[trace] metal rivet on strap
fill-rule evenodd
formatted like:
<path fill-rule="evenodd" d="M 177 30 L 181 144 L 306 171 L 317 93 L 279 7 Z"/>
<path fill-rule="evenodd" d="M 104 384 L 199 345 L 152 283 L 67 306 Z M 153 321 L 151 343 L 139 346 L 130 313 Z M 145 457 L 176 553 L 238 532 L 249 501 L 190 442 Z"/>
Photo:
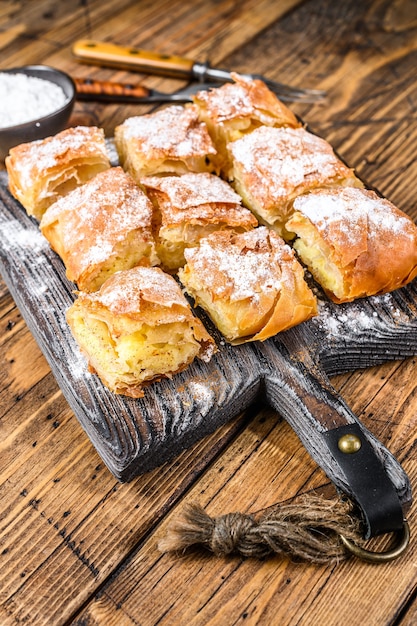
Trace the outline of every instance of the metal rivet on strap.
<path fill-rule="evenodd" d="M 341 452 L 347 454 L 352 454 L 360 450 L 362 443 L 359 437 L 355 434 L 351 434 L 347 433 L 341 437 L 338 441 L 338 447 Z"/>

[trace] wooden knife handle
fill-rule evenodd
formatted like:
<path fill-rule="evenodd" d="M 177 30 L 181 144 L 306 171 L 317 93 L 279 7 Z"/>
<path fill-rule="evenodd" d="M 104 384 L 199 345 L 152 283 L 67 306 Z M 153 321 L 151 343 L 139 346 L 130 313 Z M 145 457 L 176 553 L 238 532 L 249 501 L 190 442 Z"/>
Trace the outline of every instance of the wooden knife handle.
<path fill-rule="evenodd" d="M 109 43 L 92 40 L 79 40 L 72 46 L 72 51 L 75 57 L 80 60 L 85 62 L 154 74 L 177 77 L 191 77 L 194 61 L 189 59 L 177 56 L 159 54 L 133 47 L 127 47 Z"/>
<path fill-rule="evenodd" d="M 73 78 L 76 87 L 77 95 L 80 99 L 92 100 L 109 99 L 122 97 L 127 99 L 132 98 L 147 98 L 150 94 L 150 90 L 141 84 L 137 85 L 120 83 L 109 81 L 103 81 L 85 78 Z"/>

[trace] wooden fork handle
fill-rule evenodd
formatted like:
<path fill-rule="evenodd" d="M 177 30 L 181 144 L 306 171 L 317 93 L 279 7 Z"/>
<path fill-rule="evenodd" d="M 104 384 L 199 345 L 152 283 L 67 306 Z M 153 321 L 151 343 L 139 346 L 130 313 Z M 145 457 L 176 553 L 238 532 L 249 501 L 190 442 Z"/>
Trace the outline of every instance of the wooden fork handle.
<path fill-rule="evenodd" d="M 110 99 L 114 98 L 116 100 L 121 97 L 128 99 L 131 98 L 146 98 L 150 96 L 151 90 L 140 84 L 135 84 L 121 83 L 109 81 L 103 81 L 86 78 L 73 78 L 76 88 L 78 99 L 91 100 Z"/>
<path fill-rule="evenodd" d="M 189 59 L 177 56 L 160 54 L 129 46 L 124 46 L 93 40 L 79 40 L 73 45 L 72 50 L 73 55 L 78 59 L 85 62 L 124 69 L 180 78 L 184 78 L 192 76 L 193 72 L 194 61 Z"/>

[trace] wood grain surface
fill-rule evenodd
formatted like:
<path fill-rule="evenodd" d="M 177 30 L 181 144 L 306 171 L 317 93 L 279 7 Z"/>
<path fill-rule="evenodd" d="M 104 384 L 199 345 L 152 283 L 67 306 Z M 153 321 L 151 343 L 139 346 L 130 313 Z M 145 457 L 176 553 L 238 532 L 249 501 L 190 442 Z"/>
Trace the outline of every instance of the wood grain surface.
<path fill-rule="evenodd" d="M 234 511 L 255 511 L 329 485 L 325 474 L 305 451 L 296 434 L 275 410 L 255 405 L 184 451 L 174 460 L 121 485 L 107 469 L 75 417 L 5 284 L 0 282 L 1 365 L 0 372 L 0 624 L 85 625 L 223 624 L 354 625 L 407 625 L 415 623 L 417 602 L 415 539 L 401 559 L 379 567 L 352 559 L 332 566 L 316 566 L 275 558 L 259 561 L 232 557 L 219 560 L 208 553 L 192 551 L 183 555 L 161 555 L 156 544 L 187 501 L 198 501 L 213 515 Z M 30 63 L 48 63 L 75 76 L 120 81 L 143 80 L 148 87 L 174 91 L 181 82 L 81 64 L 70 55 L 73 41 L 87 37 L 192 57 L 240 71 L 259 71 L 271 78 L 299 86 L 327 89 L 326 103 L 291 106 L 319 134 L 329 140 L 359 175 L 417 220 L 416 190 L 417 12 L 414 0 L 376 0 L 333 2 L 329 0 L 290 1 L 170 0 L 57 2 L 41 0 L 35 2 L 0 2 L 0 46 L 3 68 Z M 409 357 L 335 376 L 336 365 L 330 382 L 364 424 L 401 462 L 415 491 L 417 480 L 416 357 Z M 70 122 L 101 125 L 110 137 L 116 125 L 130 115 L 150 111 L 151 107 L 78 102 Z M 414 535 L 415 513 L 412 507 L 408 518 Z M 379 549 L 382 538 L 372 543 Z"/>

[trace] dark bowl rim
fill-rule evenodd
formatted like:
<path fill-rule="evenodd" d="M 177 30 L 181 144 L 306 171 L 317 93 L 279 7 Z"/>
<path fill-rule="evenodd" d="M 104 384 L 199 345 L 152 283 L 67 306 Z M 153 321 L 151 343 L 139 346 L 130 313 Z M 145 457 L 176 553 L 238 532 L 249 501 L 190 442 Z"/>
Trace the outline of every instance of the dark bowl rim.
<path fill-rule="evenodd" d="M 38 64 L 40 65 L 27 65 L 4 69 L 0 70 L 0 73 L 10 73 L 15 74 L 19 73 L 27 75 L 26 71 L 37 71 L 59 75 L 67 81 L 70 87 L 72 92 L 62 106 L 54 111 L 44 116 L 39 117 L 23 123 L 0 128 L 0 136 L 3 131 L 8 132 L 18 129 L 24 130 L 27 127 L 33 127 L 34 124 L 46 121 L 55 116 L 74 104 L 76 97 L 76 85 L 70 75 L 63 71 L 48 65 Z"/>

